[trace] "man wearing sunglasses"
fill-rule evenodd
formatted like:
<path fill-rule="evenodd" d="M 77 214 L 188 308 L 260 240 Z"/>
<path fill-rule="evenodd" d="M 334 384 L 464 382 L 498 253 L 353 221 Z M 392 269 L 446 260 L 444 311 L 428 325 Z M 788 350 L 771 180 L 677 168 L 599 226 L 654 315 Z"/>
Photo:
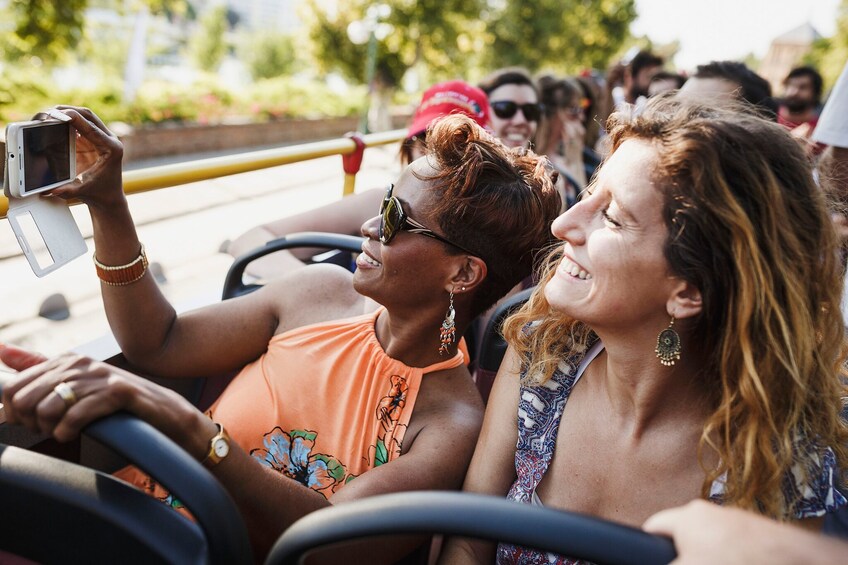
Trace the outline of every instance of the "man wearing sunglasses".
<path fill-rule="evenodd" d="M 537 90 L 529 74 L 522 68 L 506 68 L 494 72 L 483 80 L 478 86 L 487 94 L 492 111 L 491 122 L 493 132 L 507 147 L 528 147 L 536 132 L 542 112 Z"/>

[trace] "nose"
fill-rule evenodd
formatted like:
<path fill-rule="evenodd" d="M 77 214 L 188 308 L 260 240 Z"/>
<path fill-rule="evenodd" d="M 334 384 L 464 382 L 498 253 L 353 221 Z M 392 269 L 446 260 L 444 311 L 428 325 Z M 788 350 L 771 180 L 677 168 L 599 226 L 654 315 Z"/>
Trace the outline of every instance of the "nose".
<path fill-rule="evenodd" d="M 520 124 L 527 123 L 528 121 L 521 107 L 519 106 L 515 114 L 510 121 L 514 124 Z"/>
<path fill-rule="evenodd" d="M 583 200 L 576 203 L 570 208 L 555 219 L 551 227 L 552 233 L 557 239 L 571 243 L 574 247 L 586 244 L 587 234 L 591 228 L 590 224 L 592 217 L 592 203 L 587 200 Z"/>
<path fill-rule="evenodd" d="M 381 218 L 378 214 L 363 223 L 360 229 L 361 234 L 365 237 L 371 239 L 375 240 L 379 239 L 379 229 Z"/>

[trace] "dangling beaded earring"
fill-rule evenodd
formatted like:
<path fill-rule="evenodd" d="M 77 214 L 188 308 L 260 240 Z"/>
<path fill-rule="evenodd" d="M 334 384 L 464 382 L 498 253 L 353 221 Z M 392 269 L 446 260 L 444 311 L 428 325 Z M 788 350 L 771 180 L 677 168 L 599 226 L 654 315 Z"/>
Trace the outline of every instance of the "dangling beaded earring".
<path fill-rule="evenodd" d="M 441 356 L 446 353 L 450 353 L 450 345 L 456 341 L 455 330 L 455 311 L 453 301 L 453 293 L 451 290 L 449 298 L 449 306 L 444 320 L 440 329 L 440 343 L 439 352 Z"/>
<path fill-rule="evenodd" d="M 657 339 L 657 345 L 655 351 L 656 355 L 660 359 L 660 363 L 665 366 L 673 366 L 676 361 L 680 359 L 681 345 L 681 340 L 679 334 L 672 328 L 676 319 L 672 316 L 669 326 L 660 332 Z"/>

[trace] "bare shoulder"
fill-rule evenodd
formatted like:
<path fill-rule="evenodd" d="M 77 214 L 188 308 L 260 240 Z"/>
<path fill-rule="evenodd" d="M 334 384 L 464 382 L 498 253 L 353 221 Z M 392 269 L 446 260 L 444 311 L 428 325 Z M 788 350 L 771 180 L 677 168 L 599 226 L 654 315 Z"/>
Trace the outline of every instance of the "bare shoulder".
<path fill-rule="evenodd" d="M 406 437 L 404 447 L 410 447 L 415 438 L 425 431 L 435 431 L 440 435 L 468 444 L 469 450 L 472 449 L 483 421 L 484 405 L 479 393 L 466 367 L 462 366 L 428 374 L 424 376 Z"/>
<path fill-rule="evenodd" d="M 279 325 L 275 333 L 281 333 L 297 327 L 320 322 L 354 316 L 363 313 L 368 305 L 365 298 L 353 289 L 352 273 L 340 266 L 320 264 L 308 266 L 290 273 L 265 285 L 261 290 L 267 300 L 272 301 L 278 314 Z"/>

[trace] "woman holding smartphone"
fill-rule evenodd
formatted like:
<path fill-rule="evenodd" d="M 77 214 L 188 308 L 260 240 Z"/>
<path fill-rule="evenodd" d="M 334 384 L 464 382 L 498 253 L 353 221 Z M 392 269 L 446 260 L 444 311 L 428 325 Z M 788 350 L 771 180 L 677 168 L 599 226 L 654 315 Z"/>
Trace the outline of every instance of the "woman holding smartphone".
<path fill-rule="evenodd" d="M 411 163 L 382 199 L 378 214 L 361 226 L 365 240 L 355 273 L 331 265 L 317 265 L 291 273 L 245 296 L 177 316 L 147 271 L 146 253 L 138 238 L 121 184 L 121 143 L 89 109 L 62 107 L 80 135 L 81 176 L 51 193 L 55 198 L 81 198 L 90 210 L 94 231 L 96 269 L 110 325 L 128 361 L 145 373 L 162 377 L 197 377 L 239 371 L 207 415 L 200 412 L 181 397 L 142 378 L 72 354 L 35 365 L 18 350 L 5 348 L 0 359 L 22 372 L 19 380 L 2 390 L 7 419 L 69 441 L 91 420 L 124 409 L 151 423 L 209 467 L 240 507 L 260 560 L 282 531 L 301 516 L 327 505 L 392 491 L 458 488 L 468 464 L 482 416 L 482 403 L 455 344 L 470 321 L 531 272 L 534 252 L 550 243 L 550 223 L 561 206 L 543 158 L 510 151 L 465 116 L 448 116 L 428 131 L 428 155 Z M 394 562 L 421 542 L 403 540 L 361 546 L 362 562 Z M 130 477 L 165 501 L 174 502 L 145 476 Z M 346 552 L 346 563 L 357 556 Z"/>

